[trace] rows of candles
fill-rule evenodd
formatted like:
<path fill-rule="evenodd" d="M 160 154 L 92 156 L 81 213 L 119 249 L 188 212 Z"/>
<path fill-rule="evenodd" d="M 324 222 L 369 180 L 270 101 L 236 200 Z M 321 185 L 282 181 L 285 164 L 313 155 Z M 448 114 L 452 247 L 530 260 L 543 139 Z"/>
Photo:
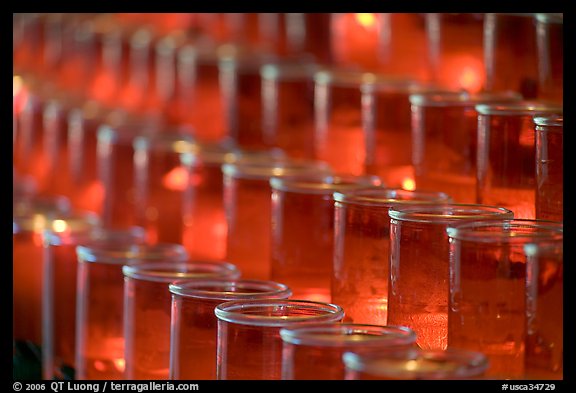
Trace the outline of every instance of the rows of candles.
<path fill-rule="evenodd" d="M 563 203 L 562 14 L 243 13 L 201 13 L 117 14 L 13 14 L 13 308 L 14 378 L 26 378 L 31 372 L 20 365 L 22 354 L 39 347 L 42 379 L 563 379 Z"/>

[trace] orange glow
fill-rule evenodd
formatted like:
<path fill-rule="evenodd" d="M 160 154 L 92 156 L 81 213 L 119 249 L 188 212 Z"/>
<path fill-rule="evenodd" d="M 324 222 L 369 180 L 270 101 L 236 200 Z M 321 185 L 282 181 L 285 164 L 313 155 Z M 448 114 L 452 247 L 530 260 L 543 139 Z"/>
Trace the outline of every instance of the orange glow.
<path fill-rule="evenodd" d="M 415 189 L 415 183 L 414 179 L 410 178 L 404 178 L 402 181 L 402 189 L 410 191 L 414 191 Z"/>
<path fill-rule="evenodd" d="M 121 372 L 124 372 L 125 368 L 125 360 L 121 358 L 117 359 L 114 359 L 113 362 L 116 369 Z"/>
<path fill-rule="evenodd" d="M 446 60 L 447 63 L 443 78 L 448 87 L 456 89 L 464 89 L 472 93 L 477 93 L 482 89 L 485 78 L 484 68 L 481 60 L 475 57 L 468 55 L 461 56 L 455 56 Z"/>
<path fill-rule="evenodd" d="M 26 104 L 28 97 L 28 92 L 24 83 L 21 77 L 16 74 L 13 78 L 13 113 L 17 114 L 21 113 Z"/>
<path fill-rule="evenodd" d="M 372 28 L 375 26 L 376 22 L 376 18 L 374 14 L 372 13 L 356 13 L 355 16 L 358 23 L 365 28 Z"/>
<path fill-rule="evenodd" d="M 56 221 L 55 219 L 52 225 L 54 231 L 58 233 L 61 233 L 66 231 L 68 227 L 67 223 L 63 220 L 57 219 Z"/>
<path fill-rule="evenodd" d="M 101 102 L 105 102 L 112 97 L 115 92 L 115 82 L 113 78 L 109 73 L 101 72 L 95 79 L 94 83 L 92 85 L 90 93 L 93 98 Z"/>
<path fill-rule="evenodd" d="M 167 189 L 175 191 L 183 191 L 186 187 L 188 183 L 189 179 L 187 170 L 184 167 L 180 166 L 174 168 L 163 177 L 162 182 L 163 186 Z"/>
<path fill-rule="evenodd" d="M 23 84 L 22 79 L 20 76 L 16 75 L 14 76 L 13 77 L 13 97 L 16 97 L 23 89 Z"/>
<path fill-rule="evenodd" d="M 98 181 L 94 181 L 88 186 L 80 192 L 75 200 L 75 202 L 79 208 L 92 211 L 100 211 L 104 198 L 104 188 L 102 184 Z"/>

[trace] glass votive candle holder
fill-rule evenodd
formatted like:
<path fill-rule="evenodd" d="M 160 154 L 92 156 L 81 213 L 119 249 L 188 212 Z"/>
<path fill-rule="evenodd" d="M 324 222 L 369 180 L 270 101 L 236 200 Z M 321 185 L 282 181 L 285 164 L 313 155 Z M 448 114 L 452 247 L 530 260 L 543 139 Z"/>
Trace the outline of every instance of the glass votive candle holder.
<path fill-rule="evenodd" d="M 410 95 L 412 123 L 412 163 L 414 167 L 415 185 L 416 189 L 435 190 L 441 190 L 452 196 L 456 203 L 476 203 L 476 163 L 478 114 L 475 109 L 476 104 L 487 103 L 518 101 L 523 97 L 514 92 L 502 92 L 469 94 L 461 90 L 461 92 L 439 92 L 419 93 Z"/>
<path fill-rule="evenodd" d="M 78 259 L 76 253 L 76 247 L 80 244 L 92 241 L 106 241 L 120 244 L 144 243 L 146 239 L 144 228 L 136 227 L 125 230 L 112 231 L 103 229 L 96 225 L 99 220 L 92 214 L 76 214 L 59 220 L 58 227 L 46 231 L 44 245 L 44 267 L 42 325 L 43 330 L 42 351 L 44 380 L 73 378 L 75 367 L 77 276 Z"/>
<path fill-rule="evenodd" d="M 176 86 L 179 104 L 182 108 L 183 123 L 193 126 L 195 139 L 199 141 L 213 143 L 221 141 L 227 137 L 224 101 L 220 87 L 219 68 L 219 60 L 220 52 L 225 51 L 226 45 L 220 46 L 209 44 L 202 40 L 185 44 L 177 50 L 176 68 L 177 78 Z"/>
<path fill-rule="evenodd" d="M 347 322 L 381 325 L 387 325 L 390 246 L 390 220 L 387 212 L 392 206 L 422 203 L 448 203 L 452 201 L 449 196 L 441 192 L 416 191 L 388 188 L 380 189 L 360 189 L 334 193 L 335 219 L 333 261 L 331 291 L 331 302 L 344 308 Z"/>
<path fill-rule="evenodd" d="M 154 243 L 183 243 L 184 233 L 185 228 L 192 219 L 190 212 L 190 207 L 192 188 L 190 169 L 181 163 L 181 156 L 192 149 L 193 138 L 182 130 L 164 130 L 158 134 L 145 136 L 136 136 L 133 142 L 134 156 L 134 174 L 136 219 L 138 224 L 147 229 L 149 242 Z"/>
<path fill-rule="evenodd" d="M 499 221 L 480 221 L 458 224 L 453 222 L 446 230 L 450 240 L 450 295 L 448 325 L 448 348 L 462 348 L 483 352 L 490 360 L 491 366 L 487 373 L 487 377 L 499 379 L 525 379 L 525 365 L 528 309 L 527 304 L 527 258 L 523 248 L 527 244 L 538 244 L 563 240 L 563 227 L 561 223 L 541 220 L 508 219 Z M 557 320 L 561 304 L 557 304 L 550 312 L 555 314 Z"/>
<path fill-rule="evenodd" d="M 218 320 L 217 335 L 217 380 L 280 380 L 282 373 L 282 349 L 283 343 L 279 332 L 281 328 L 293 326 L 300 324 L 316 322 L 336 322 L 341 321 L 344 315 L 342 308 L 336 305 L 327 303 L 287 299 L 289 300 L 246 300 L 232 301 L 219 304 L 214 311 Z"/>
<path fill-rule="evenodd" d="M 563 331 L 564 324 L 563 311 L 564 300 L 563 281 L 563 240 L 557 240 L 552 242 L 530 243 L 523 246 L 527 264 L 527 292 L 526 305 L 527 309 L 526 344 L 525 350 L 526 355 L 525 370 L 527 379 L 563 379 L 564 336 Z"/>
<path fill-rule="evenodd" d="M 324 176 L 319 175 L 274 177 L 269 181 L 272 191 L 271 226 L 271 280 L 285 283 L 292 289 L 294 298 L 317 301 L 331 302 L 331 281 L 333 274 L 334 236 L 334 207 L 333 192 L 370 187 L 378 187 L 383 184 L 378 177 L 366 175 L 343 175 L 336 174 Z"/>
<path fill-rule="evenodd" d="M 168 285 L 177 280 L 216 278 L 225 279 L 236 279 L 240 277 L 240 272 L 234 265 L 224 262 L 204 262 L 200 261 L 174 262 L 164 262 L 130 264 L 123 266 L 122 270 L 124 274 L 124 327 L 125 349 L 125 378 L 130 379 L 169 379 L 170 351 L 171 294 Z"/>
<path fill-rule="evenodd" d="M 345 379 L 350 380 L 450 380 L 483 379 L 486 372 L 490 366 L 488 358 L 482 353 L 462 349 L 426 350 L 410 348 L 410 349 L 384 351 L 364 353 L 346 352 L 343 356 L 343 361 L 345 365 Z"/>
<path fill-rule="evenodd" d="M 78 259 L 76 349 L 76 378 L 89 380 L 108 379 L 124 379 L 125 363 L 125 343 L 123 322 L 124 314 L 124 276 L 121 267 L 127 264 L 150 262 L 174 263 L 188 261 L 188 254 L 181 244 L 158 244 L 154 245 L 124 244 L 119 245 L 115 242 L 102 241 L 104 242 L 88 242 L 76 248 Z"/>
<path fill-rule="evenodd" d="M 410 109 L 407 92 L 415 92 L 418 83 L 411 80 L 354 70 L 319 70 L 314 77 L 315 137 L 314 142 L 316 158 L 328 162 L 335 172 L 357 174 L 371 173 L 380 176 L 387 185 L 396 187 L 396 179 L 386 175 L 398 165 L 410 165 L 410 151 L 396 146 L 410 146 Z"/>
<path fill-rule="evenodd" d="M 290 157 L 297 158 L 314 159 L 314 74 L 320 66 L 303 57 L 302 61 L 281 61 L 265 64 L 259 69 L 262 80 L 262 118 L 263 136 L 267 144 L 282 149 Z"/>
<path fill-rule="evenodd" d="M 137 226 L 138 222 L 136 212 L 136 190 L 133 143 L 137 136 L 155 134 L 159 129 L 144 123 L 138 124 L 127 120 L 114 125 L 112 121 L 99 126 L 97 133 L 97 173 L 103 191 L 102 210 L 102 216 L 103 226 L 116 229 Z"/>
<path fill-rule="evenodd" d="M 282 328 L 279 333 L 283 341 L 282 380 L 343 380 L 345 376 L 345 366 L 342 359 L 343 354 L 348 351 L 362 352 L 369 351 L 373 352 L 387 350 L 413 347 L 416 339 L 416 334 L 407 327 L 345 323 L 321 323 Z"/>
<path fill-rule="evenodd" d="M 285 159 L 280 160 L 271 159 L 254 162 L 245 162 L 241 160 L 223 165 L 222 170 L 224 174 L 224 204 L 228 231 L 227 240 L 227 261 L 234 264 L 242 271 L 243 277 L 247 278 L 269 280 L 270 276 L 271 262 L 271 190 L 269 182 L 272 177 L 291 176 L 307 174 L 327 174 L 332 172 L 325 162 L 309 160 Z"/>
<path fill-rule="evenodd" d="M 536 134 L 533 117 L 538 115 L 553 114 L 562 114 L 562 107 L 542 102 L 521 101 L 504 104 L 478 104 L 475 108 L 478 113 L 477 188 L 477 203 L 506 207 L 513 211 L 516 218 L 534 219 L 536 207 Z"/>
<path fill-rule="evenodd" d="M 239 148 L 254 149 L 263 149 L 272 147 L 264 137 L 263 126 L 262 122 L 263 118 L 262 105 L 263 101 L 262 80 L 259 69 L 276 58 L 273 54 L 261 51 L 250 50 L 246 47 L 230 45 L 219 53 L 219 73 L 221 94 L 224 101 L 224 112 L 226 124 L 227 137 L 233 141 Z"/>
<path fill-rule="evenodd" d="M 563 100 L 563 66 L 564 62 L 563 51 L 563 33 L 564 29 L 563 24 L 563 13 L 535 13 L 537 49 L 538 53 L 538 67 L 539 97 L 545 99 L 561 103 Z"/>
<path fill-rule="evenodd" d="M 39 345 L 42 340 L 42 311 L 43 255 L 44 230 L 51 227 L 57 219 L 71 214 L 71 207 L 68 199 L 62 196 L 54 197 L 34 196 L 30 198 L 13 201 L 13 236 L 12 259 L 12 295 L 13 339 L 19 341 L 28 341 Z"/>
<path fill-rule="evenodd" d="M 388 302 L 388 317 L 387 324 L 406 326 L 414 330 L 417 335 L 417 345 L 423 349 L 445 350 L 448 344 L 449 322 L 450 259 L 450 246 L 446 229 L 450 225 L 467 220 L 478 222 L 511 219 L 514 214 L 509 210 L 501 207 L 471 204 L 423 205 L 412 206 L 398 205 L 389 208 L 390 224 L 390 268 Z"/>
<path fill-rule="evenodd" d="M 224 187 L 222 165 L 240 160 L 245 162 L 274 159 L 280 159 L 285 156 L 284 152 L 278 149 L 256 150 L 246 150 L 238 149 L 228 142 L 212 143 L 195 142 L 191 147 L 191 151 L 180 155 L 181 164 L 189 169 L 191 188 L 189 206 L 189 217 L 183 230 L 183 243 L 193 260 L 226 260 L 227 226 L 224 205 Z"/>
<path fill-rule="evenodd" d="M 486 77 L 485 90 L 489 91 L 502 90 L 512 90 L 518 92 L 528 99 L 535 99 L 538 95 L 538 58 L 535 14 L 527 13 L 486 13 L 484 17 L 484 32 L 483 36 L 484 62 Z M 510 31 L 519 34 L 517 38 L 511 36 Z"/>
<path fill-rule="evenodd" d="M 564 197 L 563 188 L 564 175 L 563 168 L 563 115 L 548 115 L 546 116 L 534 116 L 536 135 L 536 209 L 535 215 L 537 219 L 551 220 L 556 221 L 563 221 L 563 201 Z"/>
<path fill-rule="evenodd" d="M 170 367 L 169 378 L 175 380 L 216 380 L 217 346 L 217 319 L 214 313 L 214 308 L 221 303 L 234 300 L 259 299 L 286 299 L 290 297 L 292 292 L 285 284 L 269 281 L 240 279 L 236 280 L 218 279 L 196 279 L 179 281 L 169 285 L 169 289 L 172 295 L 172 305 L 170 343 Z"/>

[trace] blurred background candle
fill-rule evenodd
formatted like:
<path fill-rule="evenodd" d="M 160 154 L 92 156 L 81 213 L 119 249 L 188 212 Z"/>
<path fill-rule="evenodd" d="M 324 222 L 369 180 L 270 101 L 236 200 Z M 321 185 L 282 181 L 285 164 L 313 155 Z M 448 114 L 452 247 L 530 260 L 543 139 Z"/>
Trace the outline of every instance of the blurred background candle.
<path fill-rule="evenodd" d="M 285 151 L 288 156 L 295 158 L 301 158 L 314 159 L 314 89 L 313 74 L 320 66 L 304 56 L 300 61 L 281 61 L 263 65 L 260 70 L 262 81 L 262 124 L 264 136 L 267 143 Z"/>
<path fill-rule="evenodd" d="M 134 159 L 135 210 L 137 223 L 147 229 L 149 242 L 178 243 L 183 243 L 184 233 L 185 228 L 192 219 L 190 215 L 191 187 L 191 177 L 188 167 L 181 164 L 180 156 L 192 148 L 193 139 L 190 135 L 179 130 L 166 130 L 156 135 L 150 136 L 137 136 L 133 141 Z"/>
<path fill-rule="evenodd" d="M 41 306 L 42 304 L 43 258 L 44 230 L 52 226 L 57 218 L 67 216 L 71 211 L 71 205 L 66 197 L 47 197 L 33 196 L 26 199 L 14 200 L 13 205 L 13 225 L 12 272 L 13 337 L 14 341 L 28 341 L 40 346 L 42 339 Z"/>
<path fill-rule="evenodd" d="M 536 27 L 538 58 L 539 98 L 561 103 L 563 100 L 563 65 L 564 61 L 563 52 L 563 14 L 553 13 L 538 13 L 535 15 L 536 23 Z"/>
<path fill-rule="evenodd" d="M 142 243 L 145 239 L 145 233 L 143 228 L 135 227 L 125 231 L 106 231 L 94 224 L 98 222 L 93 214 L 89 213 L 77 214 L 60 220 L 58 231 L 53 230 L 47 231 L 44 246 L 44 268 L 45 272 L 43 286 L 43 331 L 42 350 L 44 379 L 68 379 L 74 377 L 75 366 L 77 278 L 77 266 L 76 245 L 95 240 L 101 241 L 105 240 L 114 241 L 119 244 L 126 243 Z"/>

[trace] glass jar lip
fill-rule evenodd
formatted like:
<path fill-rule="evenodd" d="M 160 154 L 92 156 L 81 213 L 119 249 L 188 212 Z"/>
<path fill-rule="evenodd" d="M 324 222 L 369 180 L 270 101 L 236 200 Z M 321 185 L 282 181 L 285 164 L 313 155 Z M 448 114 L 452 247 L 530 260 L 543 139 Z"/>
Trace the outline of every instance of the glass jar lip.
<path fill-rule="evenodd" d="M 146 151 L 150 150 L 159 151 L 164 151 L 178 153 L 186 153 L 192 151 L 195 141 L 191 134 L 182 128 L 178 130 L 168 131 L 159 133 L 155 133 L 135 136 L 133 140 L 133 147 L 135 151 Z"/>
<path fill-rule="evenodd" d="M 273 190 L 285 191 L 296 193 L 331 195 L 336 191 L 352 190 L 360 188 L 373 187 L 379 187 L 383 184 L 380 177 L 373 175 L 330 174 L 319 174 L 317 175 L 311 174 L 298 176 L 292 176 L 274 177 L 270 178 L 270 185 Z"/>
<path fill-rule="evenodd" d="M 324 68 L 317 71 L 314 75 L 314 80 L 316 84 L 323 85 L 332 85 L 342 87 L 360 87 L 366 85 L 372 86 L 376 89 L 405 91 L 416 90 L 423 87 L 422 83 L 414 79 L 408 77 L 391 75 L 369 72 L 357 69 Z"/>
<path fill-rule="evenodd" d="M 513 211 L 503 207 L 477 204 L 451 203 L 445 204 L 426 204 L 398 205 L 392 206 L 389 210 L 389 218 L 401 221 L 444 224 L 466 220 L 500 220 L 513 218 Z"/>
<path fill-rule="evenodd" d="M 292 294 L 291 289 L 285 284 L 273 281 L 252 279 L 227 279 L 205 279 L 183 280 L 175 281 L 169 285 L 169 291 L 173 294 L 187 298 L 197 298 L 227 301 L 245 299 L 288 299 Z"/>
<path fill-rule="evenodd" d="M 339 306 L 335 304 L 296 299 L 261 299 L 256 300 L 235 300 L 222 303 L 215 307 L 215 313 L 218 319 L 232 323 L 255 326 L 268 327 L 279 327 L 288 326 L 294 323 L 325 322 L 332 322 L 341 320 L 344 316 L 344 310 Z M 263 309 L 275 311 L 294 311 L 302 314 L 292 315 L 282 315 L 274 316 L 257 314 L 257 311 Z"/>
<path fill-rule="evenodd" d="M 302 159 L 294 160 L 296 159 L 274 159 L 263 161 L 244 161 L 240 160 L 236 162 L 222 164 L 222 170 L 224 175 L 236 178 L 268 180 L 272 177 L 277 176 L 289 176 L 300 175 L 308 173 L 332 173 L 329 164 L 323 161 L 318 161 Z"/>
<path fill-rule="evenodd" d="M 449 226 L 446 230 L 448 237 L 452 239 L 478 242 L 483 243 L 492 243 L 496 242 L 505 243 L 535 243 L 553 241 L 563 241 L 563 223 L 554 221 L 534 219 L 523 219 L 518 218 L 498 221 L 493 220 L 477 222 L 470 222 Z"/>
<path fill-rule="evenodd" d="M 308 59 L 305 59 L 301 62 L 296 62 L 292 61 L 284 62 L 279 61 L 266 63 L 261 66 L 260 70 L 260 74 L 263 80 L 283 80 L 287 81 L 296 80 L 308 80 L 312 81 L 315 73 L 322 69 L 321 65 L 314 62 L 312 58 Z"/>
<path fill-rule="evenodd" d="M 489 368 L 489 359 L 483 353 L 463 349 L 449 348 L 445 350 L 424 350 L 417 348 L 408 348 L 408 349 L 373 351 L 361 353 L 347 351 L 343 354 L 342 359 L 347 369 L 383 377 L 387 376 L 397 379 L 436 379 L 469 378 L 483 374 Z M 427 369 L 419 370 L 413 367 L 418 359 L 431 361 Z M 405 367 L 407 363 L 411 366 L 409 370 Z"/>
<path fill-rule="evenodd" d="M 38 212 L 23 216 L 13 217 L 13 233 L 30 232 L 41 234 L 45 237 L 45 242 L 53 236 L 60 236 L 85 232 L 96 228 L 102 224 L 100 218 L 96 213 L 89 211 L 72 211 L 68 212 L 50 211 Z"/>
<path fill-rule="evenodd" d="M 541 23 L 562 24 L 563 24 L 563 13 L 536 13 L 535 16 L 536 20 Z"/>
<path fill-rule="evenodd" d="M 56 245 L 77 245 L 82 243 L 95 242 L 117 242 L 117 244 L 128 243 L 133 243 L 144 244 L 146 241 L 146 232 L 145 228 L 137 226 L 119 229 L 111 229 L 98 226 L 85 227 L 78 230 L 67 232 L 64 236 L 60 233 L 52 231 L 45 231 L 45 244 Z"/>
<path fill-rule="evenodd" d="M 206 278 L 213 278 L 222 277 L 232 279 L 236 279 L 240 277 L 240 271 L 235 265 L 225 262 L 201 261 L 189 261 L 185 262 L 177 261 L 163 261 L 161 262 L 143 262 L 131 264 L 127 264 L 122 267 L 122 271 L 125 277 L 145 281 L 170 283 L 176 280 Z"/>
<path fill-rule="evenodd" d="M 405 326 L 380 325 L 356 323 L 306 323 L 308 324 L 298 325 L 291 327 L 285 327 L 280 330 L 280 335 L 283 341 L 295 345 L 302 345 L 332 347 L 348 347 L 391 348 L 401 346 L 408 346 L 416 343 L 416 333 L 411 329 Z"/>
<path fill-rule="evenodd" d="M 343 192 L 335 192 L 333 196 L 335 201 L 339 203 L 370 206 L 378 206 L 389 207 L 393 204 L 420 204 L 443 203 L 451 203 L 453 198 L 442 192 L 435 191 L 417 190 L 412 191 L 399 188 L 371 187 L 352 190 L 347 190 Z M 416 199 L 409 199 L 414 196 Z"/>
<path fill-rule="evenodd" d="M 538 101 L 522 100 L 520 101 L 514 101 L 507 103 L 489 103 L 477 104 L 475 107 L 476 111 L 481 115 L 517 115 L 515 116 L 528 115 L 533 116 L 541 114 L 554 113 L 563 114 L 563 108 L 557 104 L 543 101 Z"/>
<path fill-rule="evenodd" d="M 521 101 L 524 98 L 520 94 L 514 91 L 480 92 L 472 94 L 465 90 L 459 91 L 433 92 L 424 92 L 411 94 L 409 98 L 411 104 L 416 106 L 429 107 L 445 107 L 450 106 L 469 107 L 473 108 L 479 104 L 483 104 L 504 103 Z"/>
<path fill-rule="evenodd" d="M 534 122 L 538 129 L 539 130 L 549 130 L 541 127 L 563 127 L 563 114 L 559 114 L 553 113 L 555 114 L 543 115 L 545 116 L 538 115 L 534 117 Z M 554 131 L 557 129 L 553 129 L 550 131 Z"/>
<path fill-rule="evenodd" d="M 183 245 L 174 243 L 160 243 L 152 245 L 146 244 L 120 244 L 110 241 L 97 241 L 91 240 L 76 247 L 76 251 L 80 262 L 99 263 L 117 265 L 122 265 L 132 263 L 137 263 L 157 261 L 164 261 L 183 262 L 188 261 L 189 257 L 188 253 Z"/>
<path fill-rule="evenodd" d="M 98 143 L 126 145 L 132 145 L 135 139 L 140 136 L 146 136 L 158 133 L 158 128 L 141 121 L 133 121 L 131 122 L 119 122 L 122 124 L 114 125 L 106 123 L 100 125 L 97 129 L 97 137 Z"/>
<path fill-rule="evenodd" d="M 61 215 L 65 215 L 72 212 L 72 205 L 70 199 L 67 197 L 62 195 L 50 196 L 45 196 L 37 194 L 33 194 L 30 196 L 13 202 L 13 220 L 29 217 L 38 214 L 49 216 Z"/>
<path fill-rule="evenodd" d="M 241 148 L 235 146 L 227 141 L 218 143 L 206 143 L 195 141 L 191 146 L 190 150 L 182 155 L 181 160 L 183 164 L 196 165 L 204 164 L 221 166 L 226 163 L 233 163 L 239 161 L 246 162 L 272 160 L 281 160 L 286 158 L 285 152 L 278 148 L 273 148 L 261 150 L 257 149 L 254 150 Z"/>

